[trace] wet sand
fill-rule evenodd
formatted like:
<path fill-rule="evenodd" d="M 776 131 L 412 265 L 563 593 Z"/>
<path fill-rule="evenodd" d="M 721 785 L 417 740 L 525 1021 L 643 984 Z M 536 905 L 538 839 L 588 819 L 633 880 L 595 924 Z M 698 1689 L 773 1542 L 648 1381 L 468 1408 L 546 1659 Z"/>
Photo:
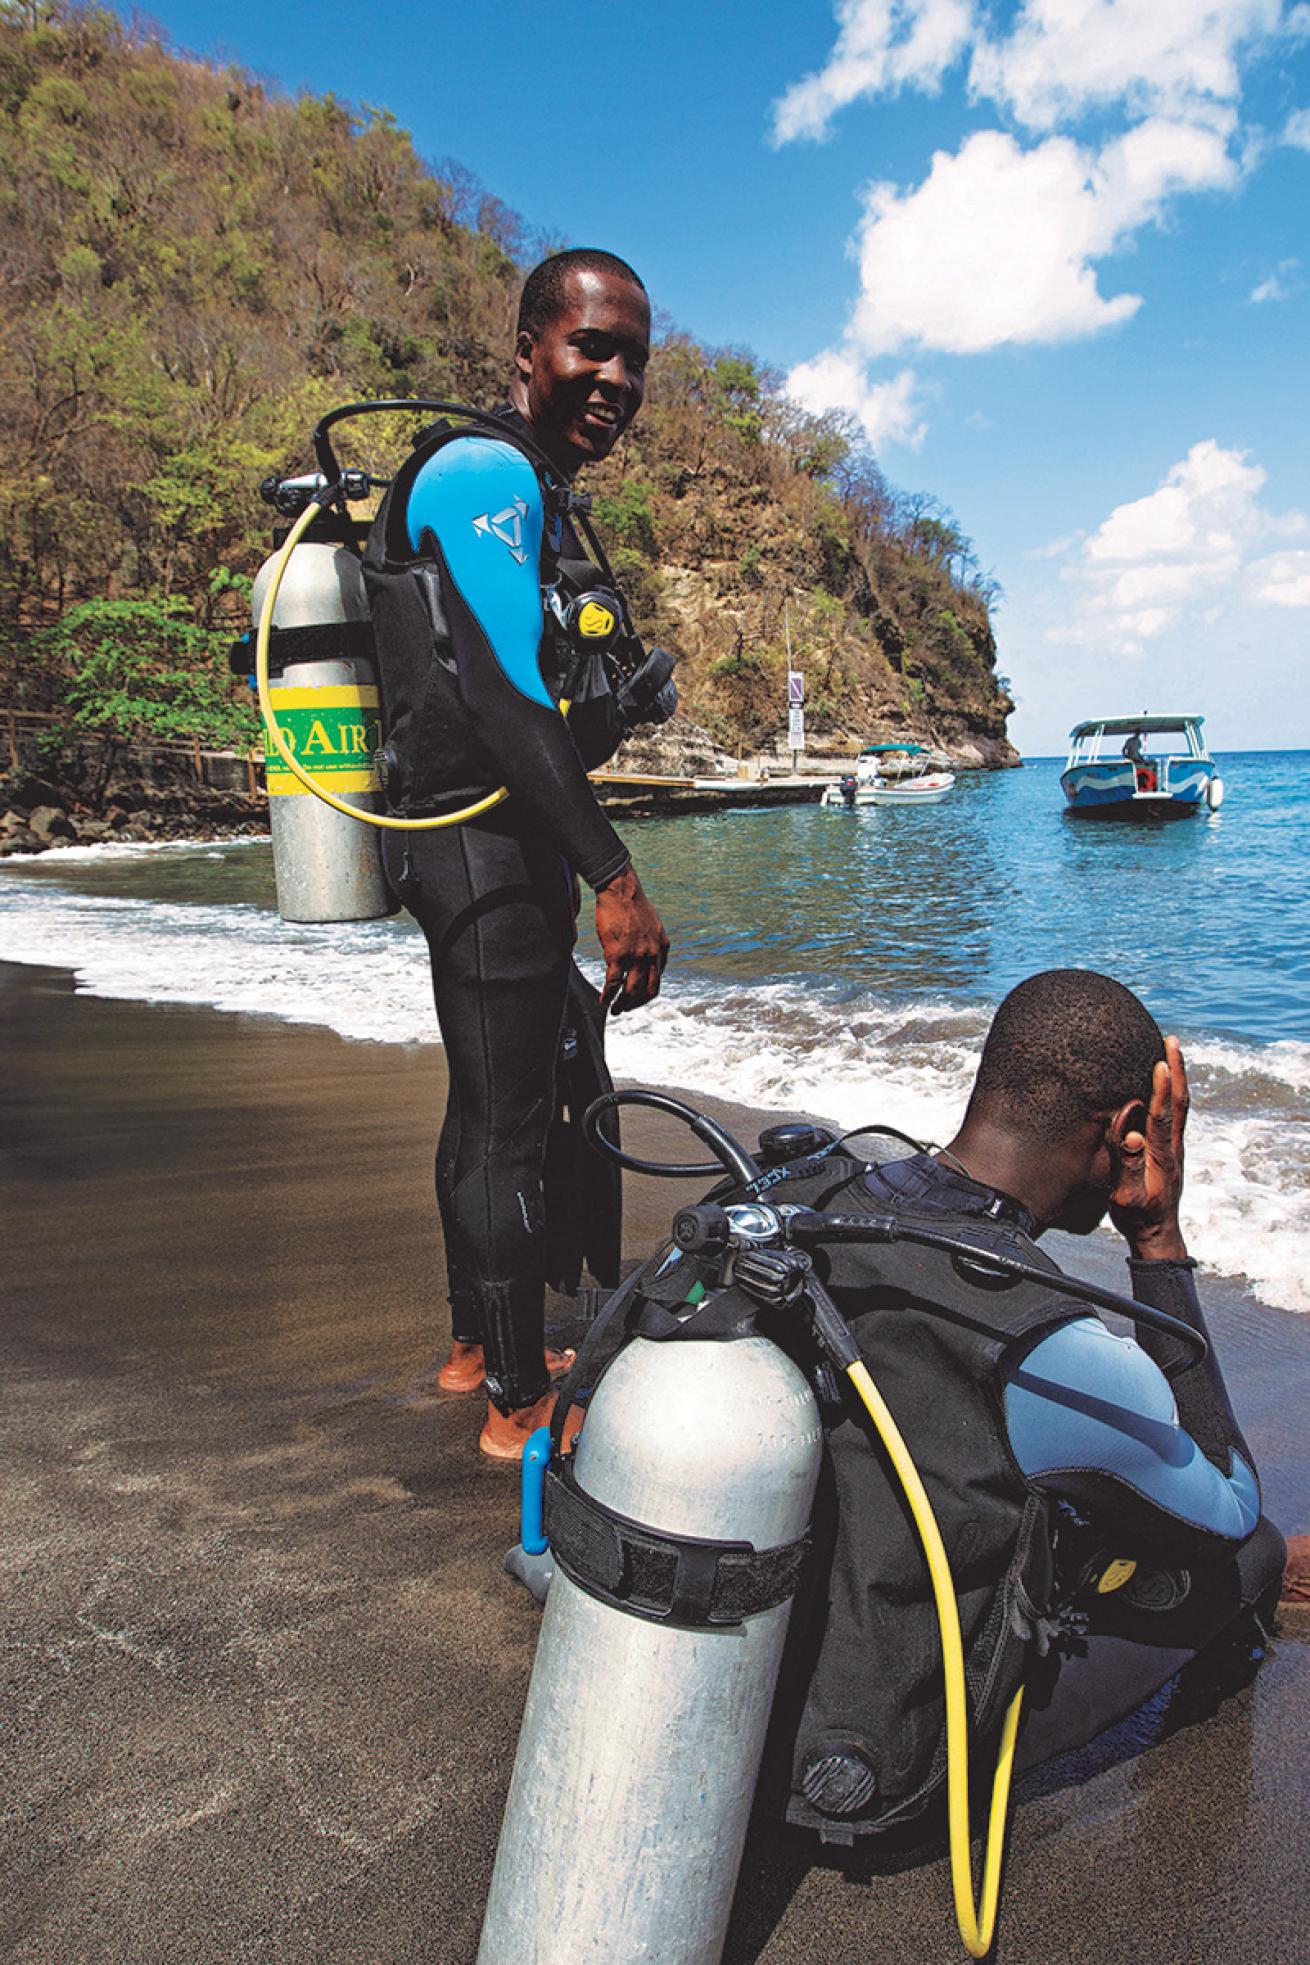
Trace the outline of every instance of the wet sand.
<path fill-rule="evenodd" d="M 0 1530 L 5 1796 L 0 1844 L 0 1954 L 14 1965 L 472 1965 L 537 1626 L 536 1607 L 499 1569 L 516 1529 L 515 1478 L 475 1452 L 481 1405 L 426 1389 L 449 1330 L 438 1288 L 429 1170 L 441 1051 L 348 1044 L 325 1032 L 198 1011 L 78 998 L 63 972 L 0 966 L 0 1056 L 6 1232 L 0 1351 L 7 1369 Z M 1218 1703 L 1205 1683 L 1120 1729 L 1072 1766 L 1033 1778 L 1014 1817 L 999 1965 L 1298 1965 L 1310 1959 L 1306 1915 L 1310 1609 L 1291 1612 L 1256 1678 Z M 961 1957 L 942 1861 L 876 1878 L 867 1859 L 834 1860 L 806 1836 L 763 1827 L 751 1834 L 725 1959 L 729 1965 L 929 1965 Z M 1237 1292 L 1206 1289 L 1206 1301 L 1275 1517 L 1289 1533 L 1310 1529 L 1310 1486 L 1302 1451 L 1310 1373 L 1310 1321 L 1255 1307 Z M 630 1182 L 626 1242 L 634 1255 L 651 1245 L 680 1191 L 670 1183 Z M 1085 1248 L 1084 1270 L 1118 1271 L 1107 1254 Z"/>

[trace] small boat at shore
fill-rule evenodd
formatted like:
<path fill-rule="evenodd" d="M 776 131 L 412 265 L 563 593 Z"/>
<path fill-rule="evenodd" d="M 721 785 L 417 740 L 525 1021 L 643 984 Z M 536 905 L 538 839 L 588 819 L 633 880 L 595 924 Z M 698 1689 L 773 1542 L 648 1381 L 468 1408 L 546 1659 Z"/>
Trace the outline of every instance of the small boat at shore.
<path fill-rule="evenodd" d="M 1219 809 L 1225 789 L 1202 736 L 1203 717 L 1192 714 L 1143 715 L 1094 719 L 1077 724 L 1070 733 L 1070 751 L 1061 784 L 1069 813 L 1100 817 L 1175 817 Z M 1143 747 L 1146 739 L 1152 740 L 1150 752 Z"/>
<path fill-rule="evenodd" d="M 827 786 L 820 803 L 834 809 L 855 809 L 869 805 L 905 805 L 936 804 L 946 797 L 955 784 L 955 775 L 948 771 L 924 772 L 913 760 L 926 754 L 924 746 L 911 742 L 868 745 L 859 753 L 854 774 L 845 774 L 836 784 Z"/>

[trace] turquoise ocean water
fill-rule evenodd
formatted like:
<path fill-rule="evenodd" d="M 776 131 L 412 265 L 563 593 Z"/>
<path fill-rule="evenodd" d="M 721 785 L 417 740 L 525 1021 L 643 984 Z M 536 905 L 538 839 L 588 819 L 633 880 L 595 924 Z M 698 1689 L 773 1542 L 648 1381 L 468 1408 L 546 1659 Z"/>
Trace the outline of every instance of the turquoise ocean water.
<path fill-rule="evenodd" d="M 1310 1309 L 1310 911 L 1303 900 L 1310 845 L 1310 753 L 1227 754 L 1220 763 L 1229 794 L 1220 814 L 1159 825 L 1070 820 L 1061 807 L 1058 761 L 1035 761 L 1020 771 L 963 776 L 944 805 L 912 811 L 876 807 L 854 814 L 803 807 L 631 822 L 623 829 L 674 944 L 664 995 L 651 1010 L 613 1025 L 612 1060 L 616 1074 L 854 1123 L 880 1118 L 923 1136 L 943 1137 L 966 1091 L 991 1008 L 1022 977 L 1052 965 L 1101 968 L 1129 984 L 1185 1043 L 1196 1091 L 1189 1161 L 1188 1223 L 1200 1254 L 1271 1302 Z M 293 929 L 276 918 L 268 843 L 69 850 L 0 867 L 0 955 L 74 968 L 83 987 L 101 994 L 198 1003 L 325 1024 L 359 1040 L 431 1041 L 435 1037 L 422 944 L 408 921 Z M 583 963 L 592 956 L 584 911 Z"/>

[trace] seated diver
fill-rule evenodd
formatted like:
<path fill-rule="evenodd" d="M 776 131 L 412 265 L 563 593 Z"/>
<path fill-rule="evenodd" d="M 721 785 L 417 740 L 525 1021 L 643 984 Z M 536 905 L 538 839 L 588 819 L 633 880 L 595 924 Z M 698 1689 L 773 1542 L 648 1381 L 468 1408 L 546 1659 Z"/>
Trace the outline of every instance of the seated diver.
<path fill-rule="evenodd" d="M 1189 1090 L 1178 1038 L 1164 1039 L 1138 999 L 1109 978 L 1074 970 L 1045 972 L 1017 987 L 996 1012 L 962 1126 L 938 1156 L 882 1168 L 868 1178 L 872 1189 L 903 1196 L 916 1187 L 915 1210 L 930 1212 L 948 1196 L 952 1211 L 1009 1206 L 1034 1238 L 1050 1227 L 1087 1235 L 1108 1215 L 1126 1241 L 1134 1296 L 1203 1328 L 1191 1261 L 1178 1223 Z M 1140 1327 L 1134 1339 L 1116 1336 L 1090 1313 L 1044 1337 L 1011 1373 L 1004 1401 L 1011 1443 L 1023 1473 L 1076 1500 L 1081 1468 L 1110 1473 L 1187 1522 L 1230 1536 L 1249 1535 L 1259 1515 L 1259 1489 L 1216 1365 L 1192 1367 L 1172 1389 L 1161 1365 L 1177 1354 L 1176 1342 Z"/>
<path fill-rule="evenodd" d="M 1261 1512 L 1254 1462 L 1235 1420 L 1216 1358 L 1147 1323 L 1119 1337 L 1091 1311 L 1030 1281 L 1014 1291 L 961 1288 L 948 1263 L 922 1269 L 918 1316 L 913 1269 L 834 1249 L 828 1282 L 915 1453 L 927 1446 L 922 1469 L 940 1512 L 959 1595 L 975 1724 L 988 1733 L 1000 1722 L 995 1686 L 1029 1677 L 1030 1694 L 1017 1764 L 1033 1765 L 1086 1740 L 1137 1705 L 1242 1612 L 1276 1603 L 1285 1545 Z M 1002 1002 L 990 1030 L 963 1121 L 948 1146 L 868 1168 L 797 1199 L 841 1215 L 891 1213 L 1041 1264 L 1035 1240 L 1049 1227 L 1087 1235 L 1108 1216 L 1127 1242 L 1133 1297 L 1206 1335 L 1179 1216 L 1188 1092 L 1182 1051 L 1125 987 L 1092 971 L 1056 970 L 1030 977 Z M 829 1431 L 828 1583 L 793 1620 L 791 1682 L 803 1690 L 774 1714 L 787 1760 L 788 1816 L 838 1840 L 912 1822 L 940 1788 L 940 1672 L 933 1611 L 922 1584 L 923 1558 L 859 1414 L 847 1412 Z M 1034 1657 L 1050 1653 L 1046 1693 L 1032 1683 Z"/>

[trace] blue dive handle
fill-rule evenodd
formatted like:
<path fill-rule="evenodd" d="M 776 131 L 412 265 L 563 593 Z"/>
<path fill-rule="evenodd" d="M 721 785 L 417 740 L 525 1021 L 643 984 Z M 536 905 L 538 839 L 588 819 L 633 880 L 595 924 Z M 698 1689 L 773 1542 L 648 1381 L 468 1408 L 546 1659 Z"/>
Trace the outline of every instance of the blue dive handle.
<path fill-rule="evenodd" d="M 543 1426 L 530 1435 L 524 1448 L 521 1465 L 521 1546 L 526 1555 L 542 1555 L 548 1546 L 543 1523 L 544 1483 L 550 1456 L 550 1427 Z"/>

